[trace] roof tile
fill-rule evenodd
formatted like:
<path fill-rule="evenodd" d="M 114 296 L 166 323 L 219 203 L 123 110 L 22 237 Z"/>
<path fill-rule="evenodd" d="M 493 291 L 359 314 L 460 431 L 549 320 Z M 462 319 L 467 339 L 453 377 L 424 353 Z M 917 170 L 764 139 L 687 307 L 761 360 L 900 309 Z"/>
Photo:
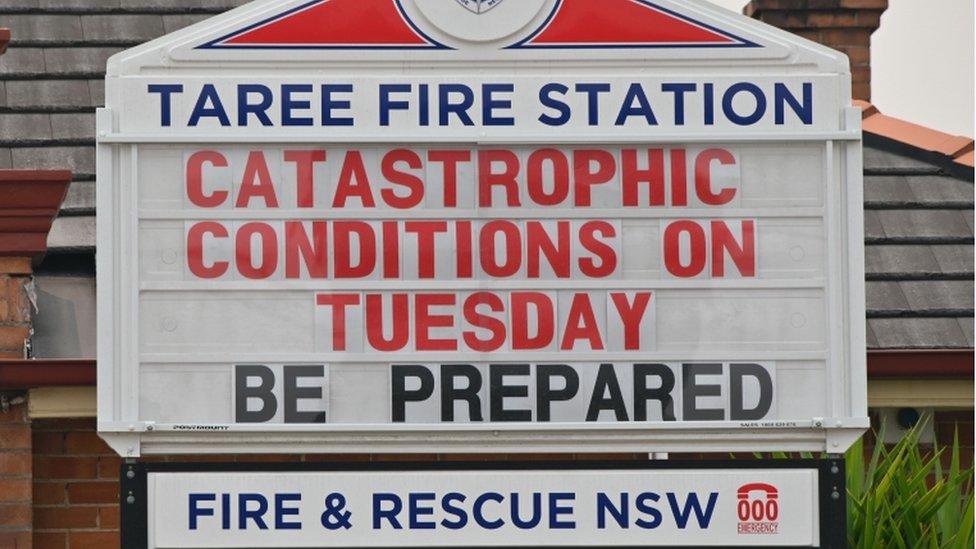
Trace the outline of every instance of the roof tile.
<path fill-rule="evenodd" d="M 967 337 L 957 318 L 871 318 L 867 321 L 876 336 L 879 348 L 903 349 L 920 348 L 967 348 L 972 347 L 971 337 Z"/>
<path fill-rule="evenodd" d="M 880 346 L 878 342 L 877 337 L 870 323 L 866 323 L 866 346 L 869 348 L 877 348 Z"/>
<path fill-rule="evenodd" d="M 976 162 L 976 152 L 970 150 L 969 152 L 965 152 L 962 154 L 956 157 L 956 161 L 961 164 L 973 167 Z"/>
<path fill-rule="evenodd" d="M 84 80 L 16 80 L 6 82 L 6 98 L 8 107 L 25 109 L 32 108 L 89 108 L 95 106 L 92 99 L 89 83 Z"/>
<path fill-rule="evenodd" d="M 44 50 L 44 72 L 49 75 L 76 74 L 91 74 L 102 78 L 108 58 L 121 51 L 122 47 L 78 47 L 76 48 L 48 48 Z"/>
<path fill-rule="evenodd" d="M 144 42 L 160 36 L 165 33 L 161 16 L 153 14 L 119 15 L 101 14 L 103 15 L 86 15 L 81 18 L 84 40 L 88 42 L 107 43 Z"/>
<path fill-rule="evenodd" d="M 15 13 L 40 9 L 52 11 L 104 12 L 109 11 L 147 11 L 160 13 L 171 12 L 179 12 L 189 10 L 205 10 L 215 13 L 245 4 L 251 0 L 167 0 L 163 2 L 156 0 L 0 0 L 0 12 Z"/>
<path fill-rule="evenodd" d="M 967 347 L 974 348 L 974 323 L 972 318 L 958 318 L 957 321 L 963 334 L 966 339 L 968 343 Z"/>
<path fill-rule="evenodd" d="M 252 0 L 170 0 L 166 3 L 175 11 L 184 10 L 193 8 L 217 11 L 222 11 L 243 5 Z M 128 8 L 151 8 L 159 5 L 158 0 L 121 0 L 122 6 Z"/>
<path fill-rule="evenodd" d="M 69 186 L 68 193 L 62 206 L 62 210 L 70 212 L 90 211 L 94 211 L 95 207 L 95 183 L 91 181 L 75 181 Z"/>
<path fill-rule="evenodd" d="M 952 135 L 882 114 L 870 104 L 862 101 L 855 101 L 856 105 L 863 109 L 863 127 L 864 131 L 903 143 L 924 151 L 940 154 L 973 168 L 972 157 L 974 146 L 973 139 L 967 137 Z"/>
<path fill-rule="evenodd" d="M 868 239 L 881 239 L 885 237 L 885 232 L 878 211 L 869 210 L 864 212 L 865 232 L 865 237 Z"/>
<path fill-rule="evenodd" d="M 868 310 L 906 310 L 910 308 L 909 303 L 898 282 L 868 282 L 866 285 L 866 304 Z"/>
<path fill-rule="evenodd" d="M 914 311 L 933 310 L 973 310 L 974 292 L 974 285 L 971 280 L 965 281 L 932 280 L 928 281 L 907 281 L 897 283 L 908 303 L 910 309 Z"/>
<path fill-rule="evenodd" d="M 942 246 L 931 246 L 930 248 L 938 263 L 942 271 L 946 273 L 965 273 L 972 274 L 974 271 L 974 246 L 970 245 L 960 245 L 956 246 L 948 245 Z"/>
<path fill-rule="evenodd" d="M 937 174 L 940 172 L 939 168 L 925 161 L 903 155 L 881 150 L 873 147 L 865 147 L 863 155 L 863 163 L 865 170 L 870 171 L 875 170 L 888 172 L 908 170 L 914 173 L 919 171 L 933 174 Z"/>
<path fill-rule="evenodd" d="M 162 19 L 164 28 L 166 33 L 173 32 L 203 21 L 209 18 L 211 15 L 203 14 L 182 14 L 178 15 L 164 15 Z"/>
<path fill-rule="evenodd" d="M 943 176 L 926 176 L 886 175 L 884 176 L 865 176 L 865 200 L 868 204 L 887 205 L 904 205 L 924 207 L 945 206 L 973 206 L 973 184 L 959 179 Z"/>
<path fill-rule="evenodd" d="M 76 250 L 94 250 L 95 234 L 95 217 L 60 217 L 55 219 L 48 238 L 49 249 Z"/>
<path fill-rule="evenodd" d="M 94 107 L 100 107 L 105 105 L 105 87 L 104 80 L 99 79 L 97 80 L 90 80 L 88 81 L 91 99 L 91 105 Z"/>
<path fill-rule="evenodd" d="M 933 246 L 915 245 L 872 245 L 866 247 L 865 260 L 865 267 L 866 273 L 869 277 L 894 273 L 939 273 L 945 270 L 933 252 Z"/>
<path fill-rule="evenodd" d="M 3 21 L 4 25 L 16 30 L 11 39 L 11 46 L 26 42 L 33 44 L 79 41 L 83 39 L 81 19 L 78 15 L 23 14 L 4 16 Z"/>
<path fill-rule="evenodd" d="M 58 113 L 50 115 L 53 139 L 94 139 L 95 135 L 95 117 L 94 113 L 84 113 L 80 114 L 66 113 Z"/>
<path fill-rule="evenodd" d="M 5 76 L 14 73 L 27 76 L 40 75 L 45 73 L 44 54 L 44 50 L 39 48 L 11 48 L 0 59 L 0 76 Z"/>
<path fill-rule="evenodd" d="M 0 117 L 0 140 L 6 142 L 12 140 L 36 140 L 51 139 L 53 136 L 49 114 L 9 114 Z"/>
<path fill-rule="evenodd" d="M 20 169 L 69 169 L 77 176 L 83 174 L 94 174 L 94 148 L 90 147 L 28 147 L 12 149 L 12 157 L 13 165 Z"/>
<path fill-rule="evenodd" d="M 946 240 L 961 240 L 973 238 L 972 219 L 972 211 L 950 210 L 883 210 L 876 213 L 882 227 L 884 237 L 890 239 L 910 239 L 915 238 L 935 241 Z"/>

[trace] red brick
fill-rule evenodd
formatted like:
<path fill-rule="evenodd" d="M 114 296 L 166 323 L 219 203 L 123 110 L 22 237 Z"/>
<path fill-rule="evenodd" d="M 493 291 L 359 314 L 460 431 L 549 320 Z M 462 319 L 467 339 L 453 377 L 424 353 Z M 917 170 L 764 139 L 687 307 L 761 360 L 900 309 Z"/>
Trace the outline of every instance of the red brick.
<path fill-rule="evenodd" d="M 94 457 L 60 456 L 41 456 L 34 459 L 34 478 L 39 479 L 93 479 L 97 477 L 98 465 L 98 458 Z"/>
<path fill-rule="evenodd" d="M 120 536 L 118 532 L 70 532 L 68 545 L 69 549 L 103 549 L 120 546 Z"/>
<path fill-rule="evenodd" d="M 807 30 L 797 30 L 794 34 L 803 38 L 814 41 L 818 43 L 822 41 L 822 35 L 820 29 L 809 29 Z"/>
<path fill-rule="evenodd" d="M 0 449 L 6 450 L 21 449 L 30 450 L 30 429 L 28 425 L 8 424 L 0 424 Z"/>
<path fill-rule="evenodd" d="M 8 306 L 4 316 L 4 322 L 21 323 L 25 323 L 30 322 L 30 306 L 24 286 L 28 279 L 25 277 L 11 277 L 6 280 L 4 284 L 0 284 L 0 300 L 5 300 Z"/>
<path fill-rule="evenodd" d="M 870 83 L 858 83 L 852 85 L 852 95 L 853 99 L 858 99 L 868 101 L 871 97 L 871 88 Z"/>
<path fill-rule="evenodd" d="M 65 438 L 65 447 L 66 453 L 73 454 L 99 455 L 108 454 L 114 455 L 114 453 L 96 432 L 68 432 Z"/>
<path fill-rule="evenodd" d="M 952 445 L 958 433 L 958 440 L 961 447 L 974 447 L 974 435 L 972 423 L 936 423 L 935 428 L 936 438 L 940 445 L 948 447 Z"/>
<path fill-rule="evenodd" d="M 848 56 L 850 61 L 853 66 L 870 65 L 870 46 L 850 46 L 840 49 Z"/>
<path fill-rule="evenodd" d="M 6 532 L 0 533 L 0 547 L 11 549 L 30 549 L 32 546 L 31 535 L 31 531 L 21 531 L 19 532 Z"/>
<path fill-rule="evenodd" d="M 100 482 L 70 483 L 67 488 L 69 503 L 117 503 L 119 499 L 119 486 L 117 482 Z"/>
<path fill-rule="evenodd" d="M 0 350 L 0 359 L 12 359 L 17 360 L 25 358 L 23 350 L 17 351 L 12 351 Z"/>
<path fill-rule="evenodd" d="M 98 458 L 98 476 L 101 478 L 107 478 L 118 479 L 120 474 L 121 458 L 112 456 L 102 456 Z"/>
<path fill-rule="evenodd" d="M 975 419 L 973 410 L 968 410 L 964 411 L 944 411 L 936 412 L 935 417 L 935 422 L 938 423 L 955 422 L 962 423 L 964 422 L 973 423 Z"/>
<path fill-rule="evenodd" d="M 831 27 L 853 27 L 859 25 L 856 12 L 830 11 L 815 11 L 807 13 L 805 27 L 818 27 L 822 28 Z"/>
<path fill-rule="evenodd" d="M 0 326 L 0 349 L 16 351 L 22 349 L 26 340 L 29 336 L 29 328 L 16 326 Z"/>
<path fill-rule="evenodd" d="M 831 47 L 846 46 L 862 46 L 870 44 L 870 37 L 872 33 L 872 29 L 824 29 L 821 34 L 823 43 Z"/>
<path fill-rule="evenodd" d="M 863 83 L 870 84 L 871 80 L 871 71 L 870 67 L 861 66 L 859 67 L 852 68 L 852 83 L 857 84 Z"/>
<path fill-rule="evenodd" d="M 31 455 L 25 451 L 17 452 L 0 452 L 0 476 L 10 475 L 14 476 L 19 475 L 29 475 L 31 471 Z"/>
<path fill-rule="evenodd" d="M 67 545 L 67 533 L 62 533 L 34 532 L 33 537 L 34 549 L 66 549 Z"/>
<path fill-rule="evenodd" d="M 109 506 L 105 507 L 100 507 L 98 512 L 99 516 L 99 528 L 105 530 L 117 530 L 120 526 L 120 515 L 118 506 Z"/>
<path fill-rule="evenodd" d="M 0 410 L 0 423 L 4 423 L 25 424 L 29 422 L 27 412 L 27 405 L 18 405 L 16 406 L 12 406 L 6 411 Z"/>
<path fill-rule="evenodd" d="M 0 273 L 11 274 L 29 275 L 32 273 L 31 258 L 25 257 L 0 257 Z"/>
<path fill-rule="evenodd" d="M 56 504 L 64 503 L 66 500 L 66 483 L 62 482 L 35 482 L 33 485 L 33 501 L 35 505 Z"/>
<path fill-rule="evenodd" d="M 30 479 L 16 478 L 0 478 L 0 502 L 29 502 L 31 499 L 32 488 Z"/>
<path fill-rule="evenodd" d="M 65 434 L 61 432 L 52 432 L 38 431 L 35 429 L 32 435 L 33 454 L 38 455 L 48 455 L 52 454 L 57 455 L 64 454 L 64 442 Z"/>
<path fill-rule="evenodd" d="M 26 502 L 22 504 L 8 505 L 0 505 L 0 527 L 22 527 L 29 528 L 31 524 L 31 508 L 30 503 Z"/>
<path fill-rule="evenodd" d="M 846 9 L 871 10 L 876 10 L 883 11 L 887 9 L 889 0 L 841 0 L 839 7 Z"/>
<path fill-rule="evenodd" d="M 22 322 L 23 320 L 18 313 L 16 316 L 14 313 L 14 305 L 7 297 L 5 291 L 0 291 L 0 322 Z M 0 290 L 6 287 L 6 281 L 0 278 Z"/>
<path fill-rule="evenodd" d="M 98 524 L 98 507 L 74 506 L 72 507 L 34 507 L 34 528 L 38 530 L 53 530 L 87 528 L 95 528 Z"/>
<path fill-rule="evenodd" d="M 42 419 L 32 421 L 32 427 L 37 431 L 59 431 L 66 432 L 73 431 L 96 431 L 96 422 L 94 418 L 72 418 L 70 419 Z"/>

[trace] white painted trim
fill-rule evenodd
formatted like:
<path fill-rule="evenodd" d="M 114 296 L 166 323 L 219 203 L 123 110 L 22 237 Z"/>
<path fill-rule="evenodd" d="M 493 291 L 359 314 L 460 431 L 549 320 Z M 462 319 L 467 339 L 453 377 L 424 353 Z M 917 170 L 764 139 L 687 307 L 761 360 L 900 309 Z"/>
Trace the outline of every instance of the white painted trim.
<path fill-rule="evenodd" d="M 29 414 L 32 419 L 87 418 L 96 418 L 96 389 L 92 387 L 44 387 L 29 390 Z"/>

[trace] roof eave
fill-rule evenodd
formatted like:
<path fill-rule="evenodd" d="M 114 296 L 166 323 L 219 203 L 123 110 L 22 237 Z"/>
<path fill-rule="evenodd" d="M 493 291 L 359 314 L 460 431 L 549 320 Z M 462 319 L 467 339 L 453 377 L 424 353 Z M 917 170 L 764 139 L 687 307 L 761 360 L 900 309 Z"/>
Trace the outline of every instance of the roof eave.
<path fill-rule="evenodd" d="M 914 158 L 937 166 L 945 170 L 950 175 L 971 181 L 974 179 L 974 163 L 976 159 L 973 139 L 946 133 L 882 114 L 872 103 L 857 100 L 853 103 L 862 109 L 863 126 L 865 144 L 880 149 Z"/>

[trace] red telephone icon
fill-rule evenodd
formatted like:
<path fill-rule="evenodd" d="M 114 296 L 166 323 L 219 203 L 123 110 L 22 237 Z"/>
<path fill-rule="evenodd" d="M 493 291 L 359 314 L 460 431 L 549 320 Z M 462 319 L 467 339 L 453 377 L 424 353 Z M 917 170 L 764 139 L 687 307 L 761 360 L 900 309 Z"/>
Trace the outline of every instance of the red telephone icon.
<path fill-rule="evenodd" d="M 737 491 L 738 502 L 737 511 L 739 520 L 743 522 L 750 521 L 758 522 L 767 521 L 777 521 L 779 512 L 778 505 L 778 489 L 774 486 L 764 483 L 751 483 L 741 486 Z M 749 500 L 752 492 L 759 492 L 759 499 Z"/>

